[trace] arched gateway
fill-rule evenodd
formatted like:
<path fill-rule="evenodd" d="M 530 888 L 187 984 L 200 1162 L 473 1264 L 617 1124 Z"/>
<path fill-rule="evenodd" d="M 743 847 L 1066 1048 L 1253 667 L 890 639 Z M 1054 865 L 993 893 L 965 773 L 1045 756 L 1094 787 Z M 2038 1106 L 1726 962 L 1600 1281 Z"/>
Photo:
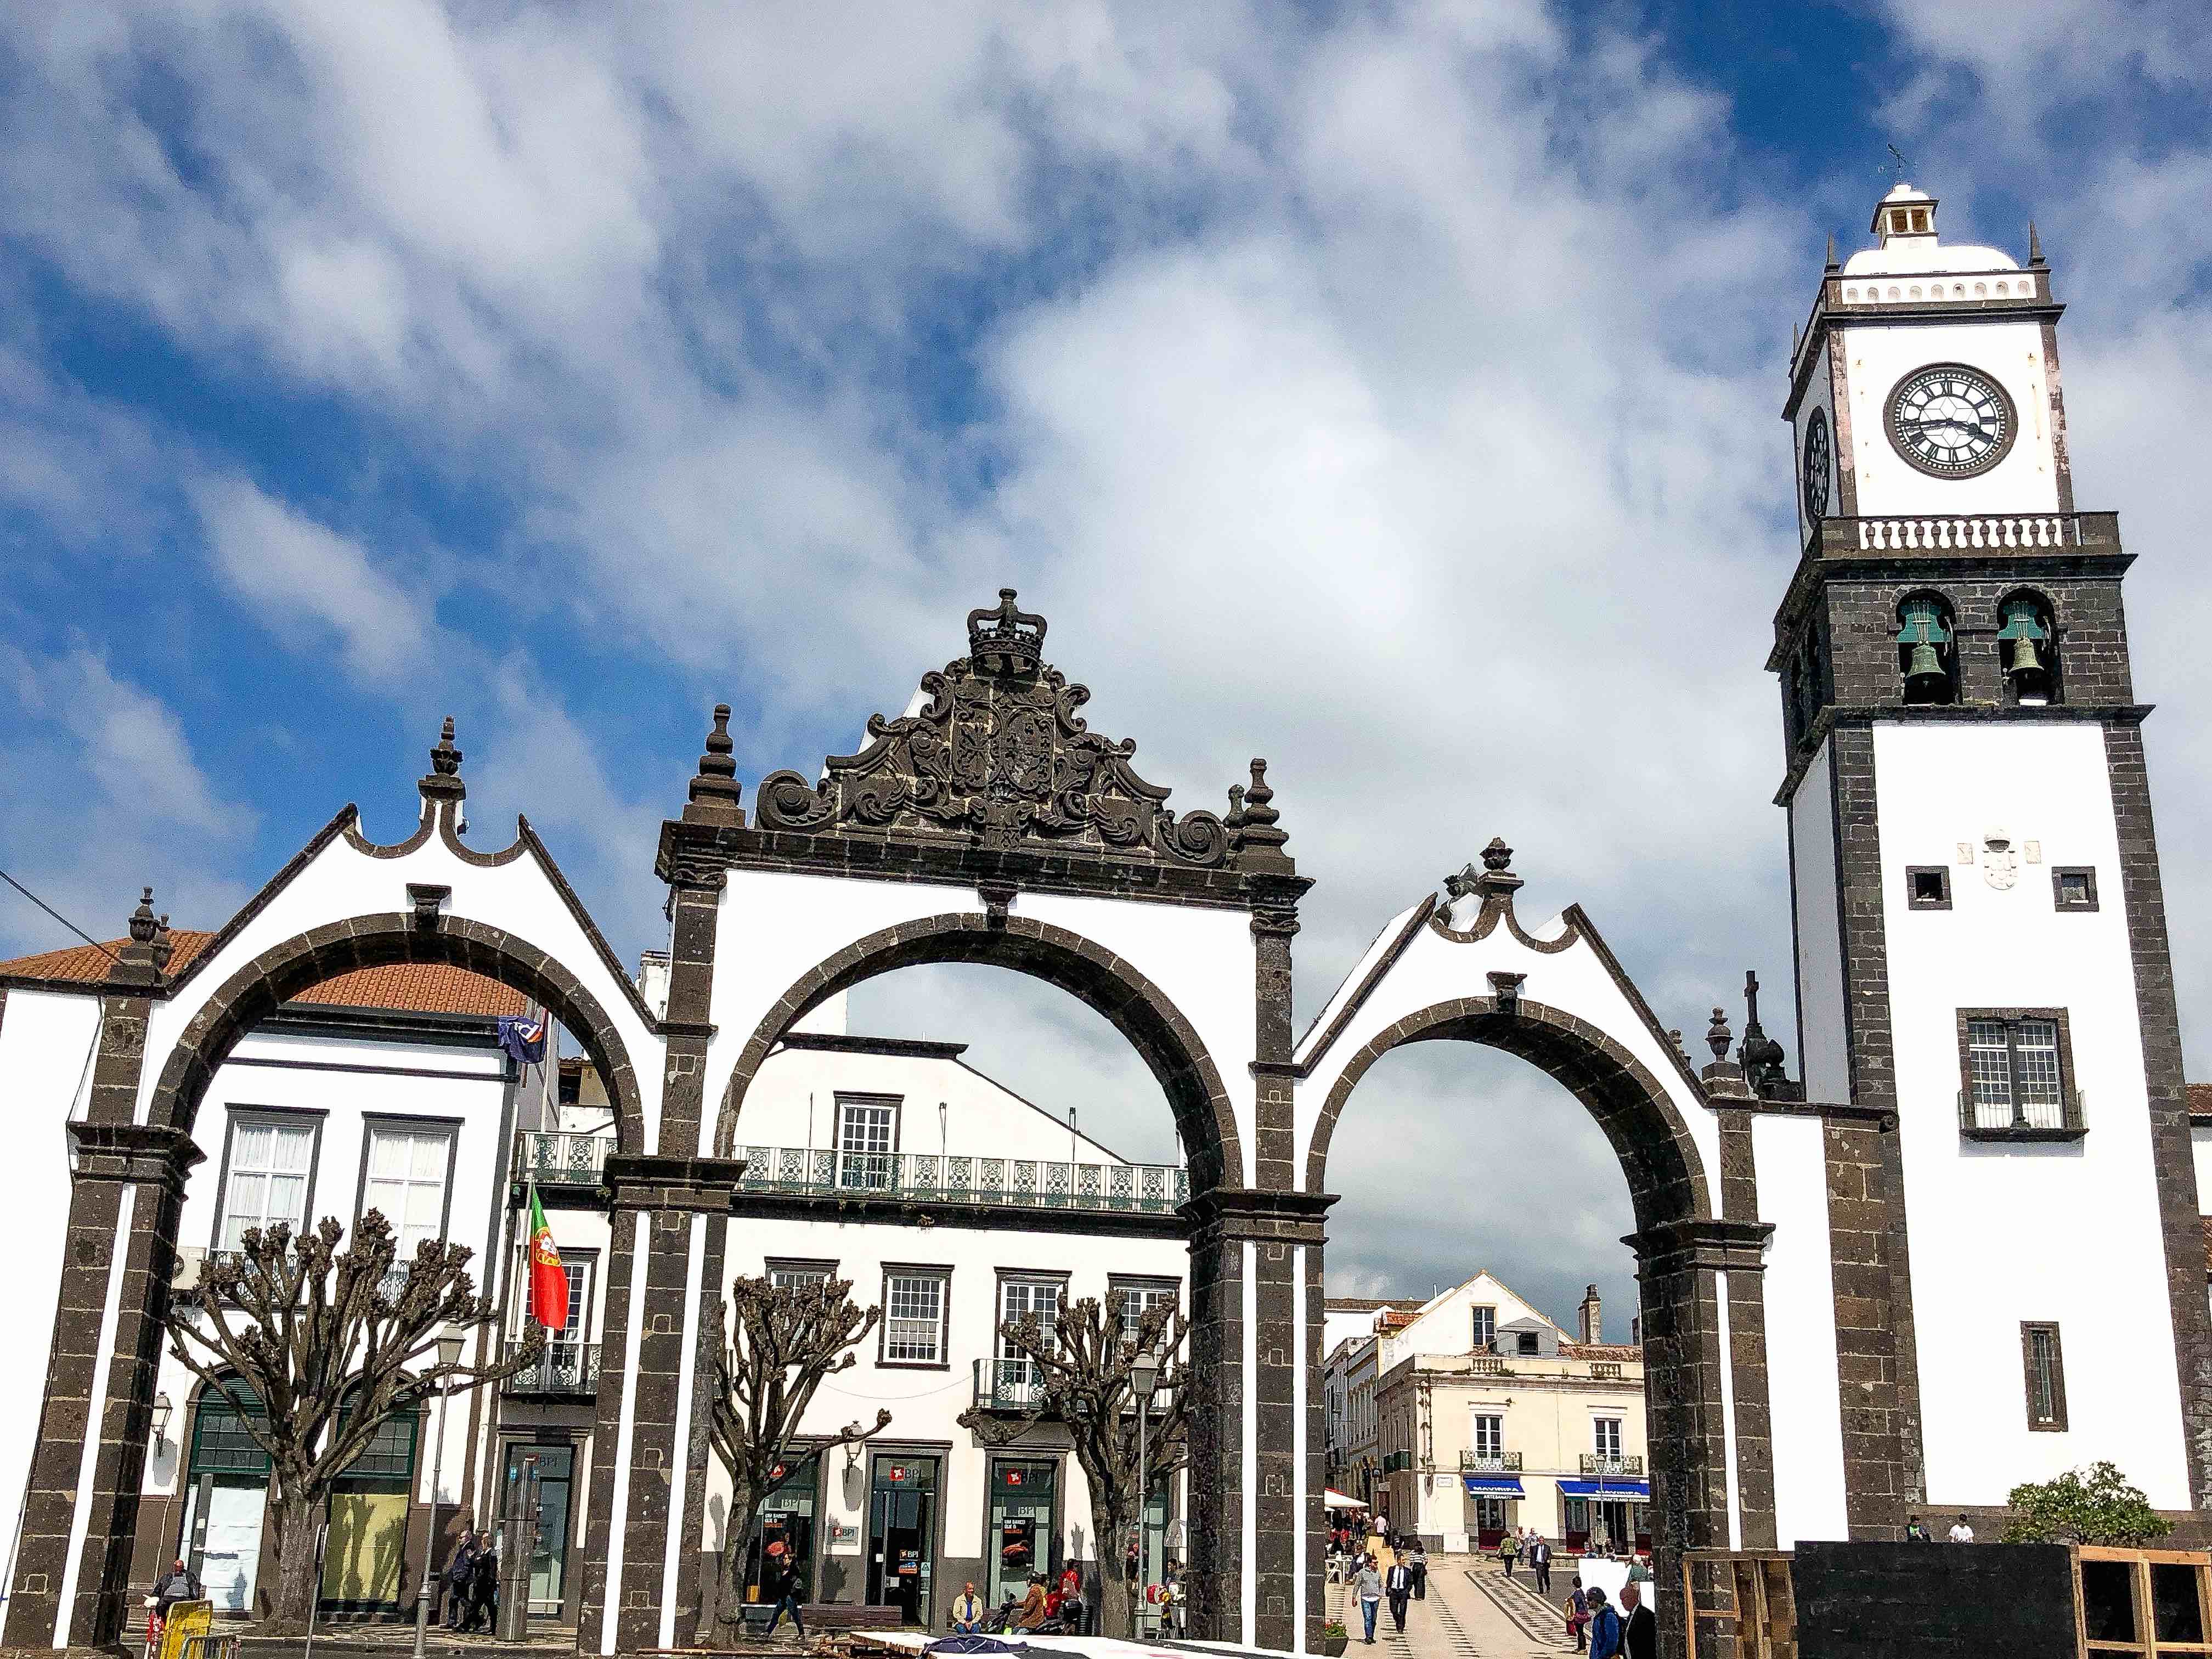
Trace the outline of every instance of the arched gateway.
<path fill-rule="evenodd" d="M 746 1091 L 770 1048 L 811 1006 L 864 978 L 919 962 L 984 961 L 1046 979 L 1107 1016 L 1160 1079 L 1189 1156 L 1192 1360 L 1206 1396 L 1194 1419 L 1188 1547 L 1193 1634 L 1301 1652 L 1316 1644 L 1322 1616 L 1321 1337 L 1328 1139 L 1362 1073 L 1395 1043 L 1453 1038 L 1509 1048 L 1556 1075 L 1595 1113 L 1622 1159 L 1637 1211 L 1661 1551 L 1773 1542 L 1759 1223 L 1749 1176 L 1750 1093 L 1724 1062 L 1693 1075 L 1578 911 L 1549 939 L 1522 931 L 1503 847 L 1390 925 L 1301 1042 L 1291 1027 L 1291 945 L 1304 892 L 1261 761 L 1221 812 L 1174 812 L 1130 764 L 1134 745 L 1092 733 L 1079 712 L 1089 695 L 1042 659 L 1045 625 L 1005 593 L 969 617 L 968 654 L 927 675 L 906 715 L 871 720 L 862 752 L 765 780 L 748 817 L 720 709 L 682 815 L 662 826 L 656 869 L 671 889 L 672 967 L 665 1017 L 647 1011 L 529 827 L 506 853 L 478 854 L 459 839 L 459 752 L 441 740 L 415 835 L 394 847 L 364 840 L 348 807 L 173 980 L 152 923 L 109 979 L 87 1109 L 70 1127 L 76 1182 L 39 1454 L 5 1629 L 9 1646 L 108 1641 L 117 1633 L 179 1195 L 199 1153 L 191 1139 L 199 1091 L 243 1030 L 306 984 L 349 969 L 406 959 L 452 962 L 520 987 L 557 1012 L 608 1079 L 620 1126 L 604 1186 L 614 1221 L 580 1647 L 602 1654 L 672 1645 L 696 1596 L 708 1448 L 693 1407 L 704 1307 L 726 1277 Z"/>

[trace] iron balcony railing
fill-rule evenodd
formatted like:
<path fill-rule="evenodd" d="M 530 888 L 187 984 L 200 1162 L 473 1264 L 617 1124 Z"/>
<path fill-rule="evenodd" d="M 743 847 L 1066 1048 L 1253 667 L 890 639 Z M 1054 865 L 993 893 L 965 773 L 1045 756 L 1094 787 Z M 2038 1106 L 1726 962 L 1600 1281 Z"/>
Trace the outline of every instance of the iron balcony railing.
<path fill-rule="evenodd" d="M 511 1396 L 531 1398 L 592 1395 L 597 1393 L 600 1360 L 600 1345 L 555 1339 L 523 1369 L 507 1377 L 501 1384 L 502 1391 Z M 507 1344 L 507 1355 L 512 1358 L 524 1345 L 512 1340 Z"/>
<path fill-rule="evenodd" d="M 994 1411 L 1028 1411 L 1035 1407 L 1039 1397 L 1038 1369 L 1034 1361 L 1019 1358 L 980 1358 L 973 1361 L 973 1403 L 977 1408 Z"/>
<path fill-rule="evenodd" d="M 835 1150 L 748 1146 L 736 1149 L 748 1165 L 739 1188 L 744 1192 L 879 1197 L 950 1204 L 1007 1205 L 1030 1208 L 1165 1214 L 1188 1200 L 1188 1172 L 1181 1166 L 1075 1163 L 948 1155 L 842 1152 Z"/>
<path fill-rule="evenodd" d="M 1580 1472 L 1583 1476 L 1622 1477 L 1641 1477 L 1644 1472 L 1644 1458 L 1640 1455 L 1620 1455 L 1611 1456 L 1583 1453 L 1580 1457 Z"/>
<path fill-rule="evenodd" d="M 527 1132 L 520 1137 L 514 1178 L 518 1182 L 535 1181 L 541 1186 L 598 1186 L 601 1181 L 605 1161 L 615 1141 L 610 1134 L 566 1132 Z"/>
<path fill-rule="evenodd" d="M 1462 1449 L 1460 1458 L 1460 1468 L 1463 1474 L 1519 1474 L 1523 1468 L 1522 1455 L 1520 1451 L 1504 1451 L 1488 1454 Z"/>

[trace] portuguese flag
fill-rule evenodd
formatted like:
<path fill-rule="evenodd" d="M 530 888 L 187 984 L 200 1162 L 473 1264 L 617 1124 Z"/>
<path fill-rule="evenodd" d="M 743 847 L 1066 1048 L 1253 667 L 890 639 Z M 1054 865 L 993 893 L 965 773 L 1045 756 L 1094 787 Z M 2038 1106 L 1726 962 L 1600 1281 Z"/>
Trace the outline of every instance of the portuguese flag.
<path fill-rule="evenodd" d="M 568 1285 L 550 1227 L 533 1182 L 530 1193 L 530 1237 L 529 1241 L 530 1311 L 534 1321 L 550 1332 L 566 1328 L 568 1312 Z"/>

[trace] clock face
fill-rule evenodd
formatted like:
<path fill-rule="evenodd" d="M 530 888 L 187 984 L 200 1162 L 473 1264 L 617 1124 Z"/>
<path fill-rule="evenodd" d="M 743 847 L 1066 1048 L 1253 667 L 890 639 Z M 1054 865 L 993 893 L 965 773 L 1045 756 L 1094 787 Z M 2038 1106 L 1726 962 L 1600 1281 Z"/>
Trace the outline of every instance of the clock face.
<path fill-rule="evenodd" d="M 2017 419 L 2011 400 L 2002 387 L 1981 373 L 1960 364 L 1939 364 L 1917 370 L 1900 381 L 1891 393 L 1885 412 L 1885 425 L 1893 445 L 1906 461 L 1922 472 L 1942 477 L 1967 477 L 1988 471 L 2003 459 L 2016 434 Z"/>
<path fill-rule="evenodd" d="M 1817 521 L 1825 517 L 1828 509 L 1830 489 L 1831 436 L 1826 410 L 1814 407 L 1806 425 L 1802 460 L 1802 479 L 1804 511 L 1808 520 Z"/>

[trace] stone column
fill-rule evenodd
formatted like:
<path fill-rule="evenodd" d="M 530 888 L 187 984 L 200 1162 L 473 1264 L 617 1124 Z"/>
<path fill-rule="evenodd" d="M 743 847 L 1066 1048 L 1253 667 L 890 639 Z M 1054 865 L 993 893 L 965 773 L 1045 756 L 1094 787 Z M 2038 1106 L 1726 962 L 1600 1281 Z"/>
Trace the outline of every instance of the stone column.
<path fill-rule="evenodd" d="M 151 1004 L 169 954 L 167 930 L 150 908 L 150 889 L 131 920 L 131 939 L 108 977 L 85 1118 L 68 1125 L 71 1200 L 37 1448 L 33 1454 L 3 1638 L 6 1647 L 101 1646 L 121 1634 L 154 1389 L 186 1173 L 202 1157 L 185 1131 L 133 1122 Z"/>
<path fill-rule="evenodd" d="M 1662 1224 L 1626 1238 L 1638 1257 L 1644 1328 L 1655 1577 L 1661 1585 L 1679 1586 L 1683 1550 L 1729 1548 L 1725 1429 L 1727 1419 L 1720 1374 L 1720 1277 L 1763 1273 L 1763 1249 L 1771 1228 L 1759 1224 L 1695 1218 Z M 1680 1627 L 1662 1620 L 1662 1653 L 1682 1652 Z"/>
<path fill-rule="evenodd" d="M 1762 1269 L 1734 1266 L 1724 1273 L 1741 1548 L 1770 1550 L 1778 1547 Z M 1761 1103 L 1737 1066 L 1723 1062 L 1703 1069 L 1707 1095 L 1717 1111 L 1720 1130 L 1720 1164 L 1717 1192 L 1724 1221 L 1754 1224 L 1759 1220 L 1752 1133 L 1753 1113 Z"/>
<path fill-rule="evenodd" d="M 742 1161 L 616 1153 L 609 1155 L 604 1176 L 613 1220 L 600 1389 L 594 1434 L 592 1500 L 586 1540 L 587 1573 L 578 1642 L 581 1650 L 629 1652 L 679 1644 L 691 1634 L 680 1626 L 685 1609 L 673 1600 L 684 1582 L 684 1554 L 693 1553 L 678 1531 L 675 1578 L 670 1572 L 671 1530 L 681 1489 L 684 1510 L 690 1510 L 693 1429 L 702 1373 L 686 1364 L 698 1356 L 708 1247 L 714 1218 L 727 1216 L 744 1167 Z M 612 1632 L 606 1629 L 605 1611 L 611 1598 L 616 1607 Z M 665 1633 L 664 1612 L 672 1613 L 679 1626 Z"/>

